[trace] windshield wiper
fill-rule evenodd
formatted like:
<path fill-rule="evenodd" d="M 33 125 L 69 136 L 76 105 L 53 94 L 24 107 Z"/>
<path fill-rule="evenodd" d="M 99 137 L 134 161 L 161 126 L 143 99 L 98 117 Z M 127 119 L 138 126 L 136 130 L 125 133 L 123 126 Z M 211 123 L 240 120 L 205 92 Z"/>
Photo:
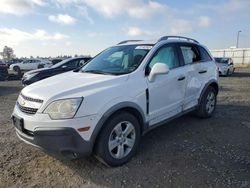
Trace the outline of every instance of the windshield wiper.
<path fill-rule="evenodd" d="M 114 75 L 114 74 L 107 72 L 99 70 L 88 70 L 84 71 L 81 72 L 85 73 L 89 73 L 100 74 L 110 75 Z"/>

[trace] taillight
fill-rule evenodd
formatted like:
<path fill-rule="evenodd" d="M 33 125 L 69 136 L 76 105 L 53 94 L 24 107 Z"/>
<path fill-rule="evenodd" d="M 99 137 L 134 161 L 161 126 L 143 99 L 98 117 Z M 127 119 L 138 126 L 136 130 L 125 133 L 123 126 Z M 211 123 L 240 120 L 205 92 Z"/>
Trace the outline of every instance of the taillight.
<path fill-rule="evenodd" d="M 0 64 L 0 68 L 1 67 L 7 68 L 8 66 L 5 64 Z"/>

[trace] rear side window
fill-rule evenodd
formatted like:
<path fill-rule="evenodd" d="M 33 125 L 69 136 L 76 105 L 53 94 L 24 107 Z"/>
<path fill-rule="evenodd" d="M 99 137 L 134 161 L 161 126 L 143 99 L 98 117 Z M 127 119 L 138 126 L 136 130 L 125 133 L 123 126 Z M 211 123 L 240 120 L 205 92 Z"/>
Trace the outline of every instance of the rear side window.
<path fill-rule="evenodd" d="M 183 57 L 185 65 L 191 64 L 197 62 L 201 60 L 200 56 L 197 49 L 193 46 L 186 45 L 184 46 L 180 46 L 180 47 Z"/>
<path fill-rule="evenodd" d="M 212 61 L 212 60 L 209 54 L 208 53 L 203 47 L 199 46 L 198 48 L 200 53 L 201 61 L 204 61 L 202 62 L 207 61 Z"/>

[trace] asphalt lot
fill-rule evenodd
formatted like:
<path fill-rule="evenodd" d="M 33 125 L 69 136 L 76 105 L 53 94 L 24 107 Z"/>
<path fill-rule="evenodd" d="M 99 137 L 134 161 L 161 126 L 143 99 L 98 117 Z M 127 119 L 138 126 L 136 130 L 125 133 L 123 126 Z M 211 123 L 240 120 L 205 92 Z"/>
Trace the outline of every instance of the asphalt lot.
<path fill-rule="evenodd" d="M 38 149 L 24 143 L 18 139 L 16 135 L 10 119 L 14 104 L 21 89 L 20 81 L 10 81 L 0 82 L 0 187 L 185 187 L 238 187 L 243 188 L 250 187 L 250 69 L 235 70 L 236 72 L 232 77 L 220 77 L 220 92 L 218 98 L 218 105 L 214 117 L 207 119 L 199 119 L 190 115 L 186 115 L 152 131 L 143 137 L 138 153 L 129 163 L 121 167 L 115 168 L 110 168 L 106 167 L 91 157 L 84 159 L 72 161 L 61 161 L 49 156 Z"/>

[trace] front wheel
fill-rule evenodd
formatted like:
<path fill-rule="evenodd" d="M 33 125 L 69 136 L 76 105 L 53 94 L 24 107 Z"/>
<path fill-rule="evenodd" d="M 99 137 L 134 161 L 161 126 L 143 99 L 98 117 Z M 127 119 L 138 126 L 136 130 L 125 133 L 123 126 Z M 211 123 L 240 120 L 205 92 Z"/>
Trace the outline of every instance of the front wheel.
<path fill-rule="evenodd" d="M 13 70 L 18 73 L 19 72 L 21 71 L 20 68 L 21 67 L 15 66 L 14 65 Z"/>
<path fill-rule="evenodd" d="M 116 114 L 105 124 L 103 129 L 97 141 L 96 152 L 97 157 L 100 161 L 109 166 L 119 166 L 129 161 L 135 154 L 138 147 L 141 135 L 140 132 L 140 126 L 138 120 L 131 114 L 127 112 L 122 112 L 117 114 Z"/>
<path fill-rule="evenodd" d="M 215 110 L 217 102 L 217 93 L 215 89 L 213 87 L 209 86 L 206 90 L 201 98 L 201 100 L 197 110 L 197 115 L 202 118 L 207 118 L 211 117 Z"/>
<path fill-rule="evenodd" d="M 38 67 L 38 69 L 43 68 L 44 68 L 44 65 L 43 64 L 39 64 Z"/>

